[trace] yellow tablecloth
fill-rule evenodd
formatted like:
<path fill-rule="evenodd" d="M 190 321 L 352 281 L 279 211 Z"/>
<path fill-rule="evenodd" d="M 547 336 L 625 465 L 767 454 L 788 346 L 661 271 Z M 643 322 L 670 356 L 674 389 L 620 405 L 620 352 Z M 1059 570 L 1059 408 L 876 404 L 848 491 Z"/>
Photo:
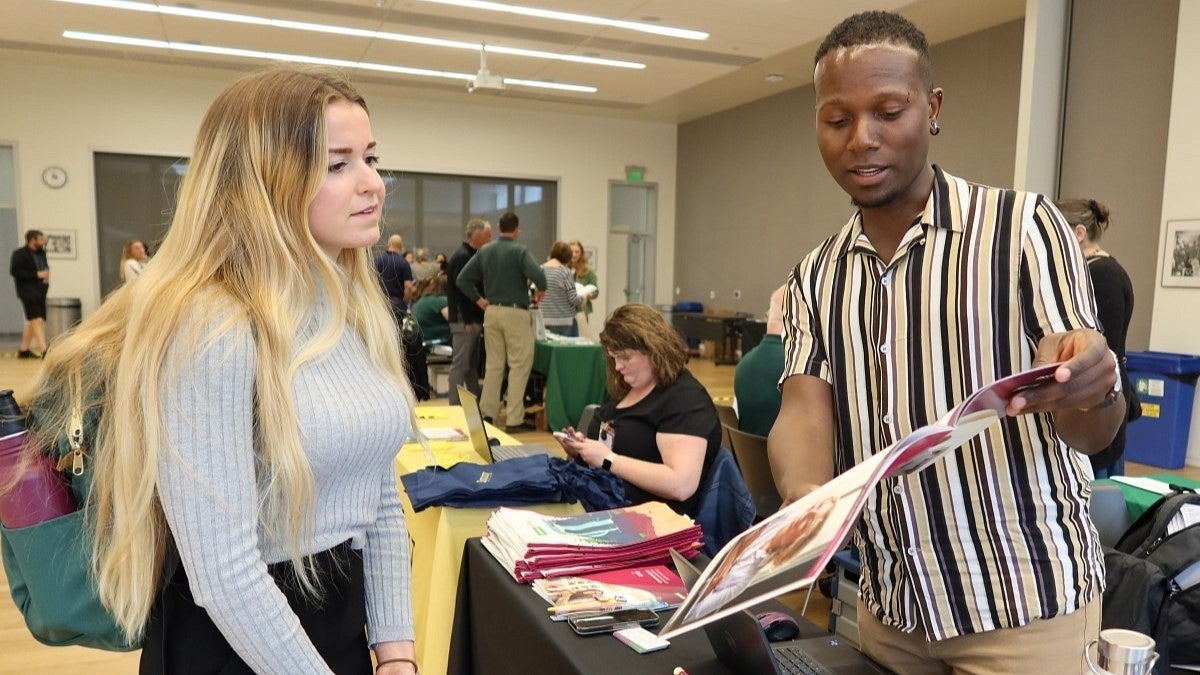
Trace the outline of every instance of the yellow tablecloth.
<path fill-rule="evenodd" d="M 401 484 L 400 490 L 412 547 L 412 586 L 418 663 L 423 673 L 445 673 L 448 666 L 448 653 L 462 553 L 466 539 L 483 535 L 491 509 L 432 507 L 415 514 Z M 460 407 L 423 406 L 417 408 L 418 424 L 423 428 L 456 428 L 466 433 L 465 417 Z M 448 466 L 459 461 L 480 462 L 484 461 L 472 448 L 469 440 L 459 441 L 431 441 L 430 445 L 438 465 Z M 397 454 L 395 462 L 397 477 L 429 465 L 429 457 L 419 444 L 409 443 Z M 577 504 L 550 504 L 526 508 L 553 515 L 581 513 L 583 508 Z M 516 440 L 489 425 L 489 435 L 504 444 L 516 444 Z"/>

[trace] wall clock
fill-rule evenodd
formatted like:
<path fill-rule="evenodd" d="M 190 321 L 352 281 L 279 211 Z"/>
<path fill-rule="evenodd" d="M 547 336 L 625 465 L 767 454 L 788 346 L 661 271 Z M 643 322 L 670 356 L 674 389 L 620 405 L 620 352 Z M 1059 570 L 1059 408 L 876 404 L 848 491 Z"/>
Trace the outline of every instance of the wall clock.
<path fill-rule="evenodd" d="M 45 185 L 53 189 L 61 188 L 67 183 L 68 177 L 66 170 L 58 166 L 47 166 L 42 173 L 42 179 Z"/>

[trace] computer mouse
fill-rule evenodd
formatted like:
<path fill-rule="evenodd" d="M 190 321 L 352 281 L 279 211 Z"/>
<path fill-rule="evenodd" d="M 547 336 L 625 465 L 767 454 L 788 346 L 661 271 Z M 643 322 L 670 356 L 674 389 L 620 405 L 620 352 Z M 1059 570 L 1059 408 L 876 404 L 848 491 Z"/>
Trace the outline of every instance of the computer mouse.
<path fill-rule="evenodd" d="M 799 626 L 793 618 L 785 613 L 772 611 L 763 613 L 757 615 L 760 626 L 769 642 L 775 642 L 794 640 L 799 634 Z"/>

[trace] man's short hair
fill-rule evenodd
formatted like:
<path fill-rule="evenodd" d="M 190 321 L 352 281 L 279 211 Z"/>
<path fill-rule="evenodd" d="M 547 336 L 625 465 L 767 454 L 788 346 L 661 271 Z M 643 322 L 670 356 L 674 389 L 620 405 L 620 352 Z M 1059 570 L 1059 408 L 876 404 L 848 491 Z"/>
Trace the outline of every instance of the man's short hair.
<path fill-rule="evenodd" d="M 519 218 L 514 212 L 506 212 L 498 219 L 498 226 L 501 233 L 513 233 L 519 226 Z"/>
<path fill-rule="evenodd" d="M 467 223 L 464 232 L 464 236 L 467 241 L 471 240 L 480 232 L 490 228 L 490 224 L 486 220 L 479 218 L 472 218 Z"/>
<path fill-rule="evenodd" d="M 867 11 L 850 16 L 833 28 L 827 35 L 814 56 L 814 66 L 831 51 L 859 46 L 886 44 L 908 47 L 916 51 L 919 58 L 922 79 L 927 89 L 932 87 L 932 63 L 925 34 L 906 18 L 893 12 L 877 11 Z"/>
<path fill-rule="evenodd" d="M 26 244 L 30 243 L 36 239 L 44 236 L 44 232 L 34 229 L 30 229 L 25 234 L 25 240 Z"/>
<path fill-rule="evenodd" d="M 394 234 L 389 237 L 387 244 L 387 248 L 390 250 L 400 251 L 402 248 L 402 238 L 399 234 Z"/>

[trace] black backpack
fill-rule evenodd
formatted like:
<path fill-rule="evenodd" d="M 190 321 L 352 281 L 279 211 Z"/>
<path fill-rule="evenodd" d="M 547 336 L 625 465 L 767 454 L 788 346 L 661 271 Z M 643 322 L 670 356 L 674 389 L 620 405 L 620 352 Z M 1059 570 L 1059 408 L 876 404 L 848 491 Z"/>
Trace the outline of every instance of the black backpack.
<path fill-rule="evenodd" d="M 1200 511 L 1200 495 L 1189 489 L 1172 486 L 1174 491 L 1158 500 L 1131 525 L 1113 548 L 1105 548 L 1106 580 L 1103 607 L 1102 628 L 1128 628 L 1147 634 L 1155 639 L 1160 657 L 1153 671 L 1157 674 L 1169 673 L 1171 664 L 1200 664 L 1200 521 L 1168 535 L 1168 524 L 1187 504 Z"/>

